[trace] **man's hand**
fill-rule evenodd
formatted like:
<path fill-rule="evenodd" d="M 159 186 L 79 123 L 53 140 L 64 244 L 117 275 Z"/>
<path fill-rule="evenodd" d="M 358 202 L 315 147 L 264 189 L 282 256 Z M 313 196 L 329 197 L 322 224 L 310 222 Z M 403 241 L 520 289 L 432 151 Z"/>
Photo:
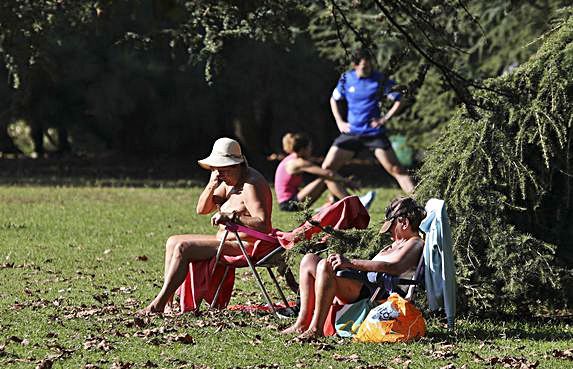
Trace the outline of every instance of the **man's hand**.
<path fill-rule="evenodd" d="M 377 128 L 383 126 L 387 123 L 388 119 L 384 117 L 379 117 L 381 118 L 375 118 L 371 120 L 370 126 L 373 128 Z"/>
<path fill-rule="evenodd" d="M 341 122 L 337 122 L 337 125 L 341 133 L 350 133 L 350 125 L 348 122 L 344 121 L 339 121 Z"/>
<path fill-rule="evenodd" d="M 213 187 L 216 188 L 221 184 L 222 180 L 220 179 L 219 172 L 216 170 L 212 170 L 209 182 L 208 186 L 209 185 L 215 186 Z"/>
<path fill-rule="evenodd" d="M 229 214 L 217 212 L 211 218 L 211 224 L 214 226 L 227 223 L 227 222 L 231 221 L 231 220 L 233 216 L 232 214 Z"/>
<path fill-rule="evenodd" d="M 340 254 L 332 254 L 327 257 L 327 262 L 329 262 L 334 270 L 349 269 L 353 267 L 351 261 L 344 256 Z"/>

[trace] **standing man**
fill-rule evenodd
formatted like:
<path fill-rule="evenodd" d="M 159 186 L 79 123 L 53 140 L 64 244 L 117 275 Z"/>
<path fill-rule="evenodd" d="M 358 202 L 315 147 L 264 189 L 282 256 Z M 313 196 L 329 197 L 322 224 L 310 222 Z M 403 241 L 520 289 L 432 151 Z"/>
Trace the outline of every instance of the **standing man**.
<path fill-rule="evenodd" d="M 401 94 L 397 92 L 391 92 L 391 88 L 395 83 L 380 72 L 373 69 L 371 54 L 366 49 L 359 49 L 353 54 L 352 59 L 353 68 L 342 75 L 330 99 L 331 108 L 338 127 L 341 133 L 335 140 L 328 153 L 322 165 L 324 169 L 335 171 L 339 169 L 358 152 L 365 148 L 373 150 L 376 158 L 388 173 L 395 178 L 403 191 L 409 194 L 413 192 L 414 186 L 413 180 L 400 165 L 388 139 L 385 133 L 385 125 L 392 117 L 399 108 Z M 383 115 L 380 110 L 379 103 L 384 96 L 395 102 L 390 110 Z M 348 112 L 346 120 L 342 115 L 338 103 L 342 100 L 346 100 Z"/>

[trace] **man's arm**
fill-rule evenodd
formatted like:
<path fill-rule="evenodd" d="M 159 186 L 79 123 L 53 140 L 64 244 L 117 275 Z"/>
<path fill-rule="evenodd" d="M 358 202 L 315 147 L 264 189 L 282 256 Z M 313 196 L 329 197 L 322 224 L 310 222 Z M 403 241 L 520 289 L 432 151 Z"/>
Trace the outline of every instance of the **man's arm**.
<path fill-rule="evenodd" d="M 399 108 L 401 103 L 398 99 L 398 101 L 395 101 L 390 110 L 384 115 L 376 119 L 372 120 L 371 125 L 373 127 L 379 127 L 385 125 L 396 112 Z"/>
<path fill-rule="evenodd" d="M 210 179 L 207 185 L 199 197 L 196 210 L 197 214 L 208 214 L 216 210 L 217 206 L 221 204 L 225 198 L 225 186 L 221 186 L 221 182 L 219 178 L 219 174 L 218 171 L 212 171 Z"/>
<path fill-rule="evenodd" d="M 350 132 L 350 124 L 344 120 L 341 114 L 339 109 L 337 100 L 336 100 L 332 97 L 331 96 L 330 102 L 331 110 L 335 119 L 337 125 L 339 130 L 343 133 L 347 133 Z"/>
<path fill-rule="evenodd" d="M 400 100 L 396 100 L 398 101 L 395 101 L 391 108 L 383 117 L 387 121 L 394 115 L 399 108 L 401 104 Z"/>

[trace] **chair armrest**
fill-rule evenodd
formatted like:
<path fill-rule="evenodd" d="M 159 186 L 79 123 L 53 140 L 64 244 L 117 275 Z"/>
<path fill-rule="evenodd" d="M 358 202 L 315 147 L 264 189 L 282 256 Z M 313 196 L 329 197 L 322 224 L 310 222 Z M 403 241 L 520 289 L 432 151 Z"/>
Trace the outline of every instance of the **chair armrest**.
<path fill-rule="evenodd" d="M 224 227 L 231 232 L 241 232 L 258 239 L 264 241 L 271 243 L 278 243 L 277 238 L 251 228 L 245 227 L 245 226 L 230 222 L 226 222 Z"/>
<path fill-rule="evenodd" d="M 336 276 L 339 277 L 357 280 L 361 282 L 366 283 L 369 281 L 366 277 L 365 273 L 357 270 L 349 269 L 344 269 L 336 271 Z"/>
<path fill-rule="evenodd" d="M 409 279 L 403 279 L 398 277 L 392 276 L 382 272 L 365 272 L 356 270 L 348 269 L 344 269 L 336 272 L 336 276 L 345 278 L 352 279 L 375 286 L 388 287 L 388 278 L 390 278 L 392 287 L 394 288 L 398 285 L 417 285 L 421 283 L 415 280 Z"/>

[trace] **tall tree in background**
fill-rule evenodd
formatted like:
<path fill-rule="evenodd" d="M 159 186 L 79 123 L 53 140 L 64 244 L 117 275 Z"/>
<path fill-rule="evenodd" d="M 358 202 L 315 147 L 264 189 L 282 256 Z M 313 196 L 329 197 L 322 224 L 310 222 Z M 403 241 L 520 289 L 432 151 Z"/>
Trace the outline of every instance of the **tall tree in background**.
<path fill-rule="evenodd" d="M 268 63 L 268 56 L 280 58 L 286 51 L 269 49 L 265 44 L 291 45 L 300 30 L 297 25 L 303 17 L 300 3 L 295 1 L 253 1 L 248 3 L 233 1 L 92 1 L 80 2 L 9 0 L 0 3 L 0 53 L 9 73 L 12 91 L 7 94 L 5 109 L 10 119 L 23 118 L 31 125 L 37 151 L 41 151 L 43 130 L 47 127 L 71 128 L 90 131 L 106 142 L 109 149 L 131 152 L 180 152 L 195 144 L 203 145 L 206 140 L 200 138 L 215 136 L 223 131 L 216 107 L 222 105 L 233 114 L 232 101 L 219 102 L 216 90 L 207 87 L 217 81 L 214 76 L 224 70 L 225 59 L 224 46 L 239 49 L 236 42 L 253 40 L 260 43 L 247 46 L 267 50 L 264 58 L 252 61 L 253 65 Z M 239 131 L 249 131 L 247 126 Z"/>
<path fill-rule="evenodd" d="M 475 103 L 471 95 L 477 90 L 485 88 L 479 81 L 483 79 L 499 75 L 505 70 L 526 61 L 541 46 L 536 40 L 555 26 L 554 19 L 559 18 L 566 9 L 567 1 L 553 0 L 516 2 L 507 0 L 483 1 L 455 1 L 427 0 L 414 3 L 400 0 L 382 1 L 325 0 L 321 5 L 314 5 L 309 31 L 322 55 L 339 63 L 341 69 L 349 64 L 348 51 L 362 44 L 372 49 L 381 68 L 396 79 L 402 86 L 410 90 L 406 91 L 405 107 L 400 118 L 390 122 L 390 127 L 396 131 L 408 134 L 411 142 L 418 148 L 422 149 L 439 137 L 456 106 L 462 102 L 472 110 Z M 425 66 L 429 67 L 425 74 Z"/>

